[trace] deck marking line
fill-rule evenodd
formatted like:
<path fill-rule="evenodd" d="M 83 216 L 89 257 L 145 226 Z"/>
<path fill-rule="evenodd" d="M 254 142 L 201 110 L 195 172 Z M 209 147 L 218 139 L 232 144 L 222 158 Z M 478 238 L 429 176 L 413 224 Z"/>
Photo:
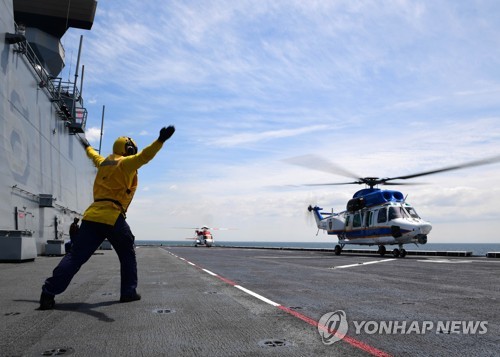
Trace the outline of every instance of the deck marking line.
<path fill-rule="evenodd" d="M 385 357 L 392 356 L 387 353 L 348 336 L 344 336 L 342 341 L 346 342 L 352 346 L 363 350 L 374 356 Z M 318 322 L 311 318 L 285 306 L 280 305 L 276 307 L 280 308 L 279 309 L 288 313 L 313 326 L 328 332 L 329 333 L 336 334 L 336 330 L 331 330 L 326 326 L 318 323 Z"/>
<path fill-rule="evenodd" d="M 468 263 L 472 263 L 472 260 L 460 260 L 442 259 L 427 259 L 425 260 L 417 260 L 420 262 L 442 263 L 451 264 L 457 264 Z"/>
<path fill-rule="evenodd" d="M 202 268 L 202 270 L 209 274 L 213 276 L 217 276 L 218 275 L 206 269 Z"/>
<path fill-rule="evenodd" d="M 260 300 L 269 304 L 273 306 L 278 307 L 281 305 L 277 303 L 264 297 L 263 296 L 256 293 L 239 285 L 234 285 L 234 287 L 239 289 L 250 295 L 255 297 Z"/>
<path fill-rule="evenodd" d="M 373 261 L 361 263 L 347 265 L 339 266 L 334 267 L 334 269 L 347 268 L 351 267 L 355 267 L 365 265 L 374 264 L 383 262 L 387 262 L 392 261 L 397 259 L 394 258 L 392 259 L 388 259 Z"/>
<path fill-rule="evenodd" d="M 212 272 L 198 266 L 181 257 L 177 256 L 178 258 L 183 260 L 201 270 L 213 275 L 219 279 L 251 295 L 262 301 L 267 303 L 315 327 L 326 331 L 335 332 L 311 318 L 296 311 L 277 303 L 239 285 L 232 281 Z M 348 336 L 344 336 L 343 341 L 374 356 L 381 357 L 391 357 L 391 355 L 383 351 Z M 386 260 L 363 263 L 364 264 L 371 264 L 379 262 L 396 260 L 394 259 L 386 259 Z M 357 266 L 362 264 L 356 264 L 351 266 Z"/>
<path fill-rule="evenodd" d="M 229 284 L 230 285 L 235 286 L 238 285 L 234 282 L 221 276 L 217 274 L 215 276 L 221 280 Z"/>

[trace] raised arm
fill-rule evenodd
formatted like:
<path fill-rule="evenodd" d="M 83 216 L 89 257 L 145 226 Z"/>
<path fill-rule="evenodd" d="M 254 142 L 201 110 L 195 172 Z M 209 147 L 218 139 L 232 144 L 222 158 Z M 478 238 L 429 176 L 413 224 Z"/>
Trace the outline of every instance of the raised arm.
<path fill-rule="evenodd" d="M 142 166 L 148 163 L 158 152 L 162 147 L 164 142 L 172 136 L 175 131 L 175 126 L 170 126 L 168 127 L 163 127 L 160 131 L 158 139 L 145 148 L 135 155 L 128 156 L 124 158 L 122 164 L 129 170 L 137 170 Z"/>
<path fill-rule="evenodd" d="M 87 156 L 91 159 L 96 167 L 99 167 L 101 163 L 106 159 L 100 155 L 96 150 L 92 148 L 88 141 L 84 138 L 77 134 L 78 135 L 76 135 L 79 141 L 85 149 L 86 151 Z"/>

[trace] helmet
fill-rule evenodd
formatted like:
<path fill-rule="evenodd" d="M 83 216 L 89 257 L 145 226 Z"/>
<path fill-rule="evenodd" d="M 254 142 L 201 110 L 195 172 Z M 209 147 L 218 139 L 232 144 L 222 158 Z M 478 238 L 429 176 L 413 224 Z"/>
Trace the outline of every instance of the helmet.
<path fill-rule="evenodd" d="M 137 146 L 134 140 L 129 137 L 120 137 L 114 142 L 113 149 L 113 153 L 118 155 L 125 156 L 134 155 L 138 152 Z"/>

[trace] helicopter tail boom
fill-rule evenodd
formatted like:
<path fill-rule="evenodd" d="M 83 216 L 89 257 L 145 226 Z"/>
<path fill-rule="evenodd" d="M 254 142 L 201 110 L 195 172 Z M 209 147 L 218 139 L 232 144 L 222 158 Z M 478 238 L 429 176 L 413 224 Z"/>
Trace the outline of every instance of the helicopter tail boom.
<path fill-rule="evenodd" d="M 308 212 L 313 212 L 316 223 L 319 229 L 326 229 L 326 225 L 325 218 L 327 218 L 322 215 L 331 215 L 328 213 L 321 212 L 323 208 L 316 206 L 312 207 L 310 204 L 308 207 Z"/>

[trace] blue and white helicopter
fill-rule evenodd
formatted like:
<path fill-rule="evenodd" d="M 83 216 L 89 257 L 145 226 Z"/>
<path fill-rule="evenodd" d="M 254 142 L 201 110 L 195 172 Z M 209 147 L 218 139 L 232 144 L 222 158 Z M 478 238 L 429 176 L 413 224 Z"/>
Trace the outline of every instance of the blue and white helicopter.
<path fill-rule="evenodd" d="M 362 178 L 320 157 L 313 155 L 306 155 L 285 160 L 289 163 L 313 169 L 345 176 L 356 179 L 351 182 L 316 184 L 307 184 L 302 186 L 313 186 L 359 184 L 363 184 L 369 187 L 357 191 L 347 203 L 346 210 L 338 213 L 330 212 L 325 212 L 318 206 L 309 206 L 308 210 L 314 214 L 318 230 L 324 230 L 329 235 L 337 235 L 338 243 L 335 247 L 335 254 L 340 255 L 345 245 L 350 244 L 374 246 L 379 245 L 378 253 L 383 257 L 386 253 L 386 245 L 399 245 L 392 252 L 394 257 L 405 257 L 407 253 L 403 246 L 410 243 L 417 244 L 426 244 L 428 235 L 432 229 L 432 225 L 420 217 L 412 205 L 406 202 L 406 198 L 400 191 L 392 190 L 383 190 L 375 186 L 382 185 L 408 185 L 408 183 L 394 182 L 396 180 L 402 180 L 449 171 L 495 163 L 500 161 L 500 156 L 485 159 L 414 174 L 389 178 L 367 177 Z"/>

